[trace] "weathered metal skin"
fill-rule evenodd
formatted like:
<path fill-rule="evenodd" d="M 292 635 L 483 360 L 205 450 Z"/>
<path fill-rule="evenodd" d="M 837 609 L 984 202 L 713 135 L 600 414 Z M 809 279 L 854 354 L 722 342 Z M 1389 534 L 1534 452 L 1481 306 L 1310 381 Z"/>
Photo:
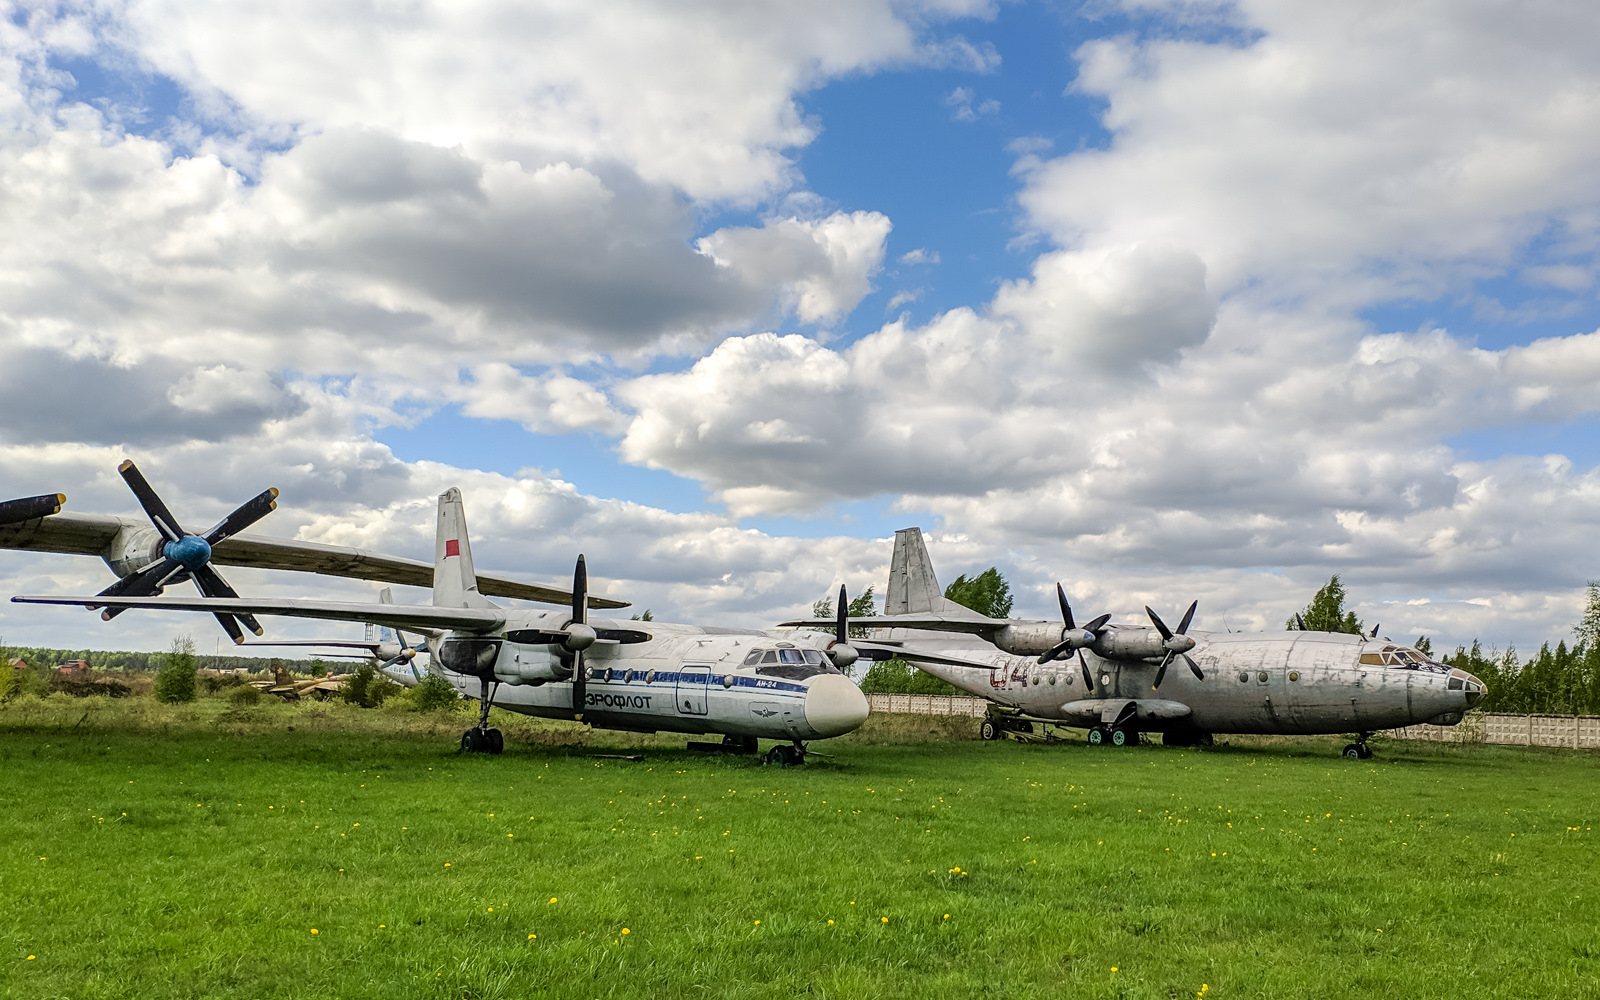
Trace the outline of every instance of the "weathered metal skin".
<path fill-rule="evenodd" d="M 1075 658 L 1043 664 L 942 633 L 901 629 L 879 630 L 880 636 L 999 668 L 994 670 L 930 663 L 918 667 L 963 689 L 1035 717 L 1088 727 L 1109 723 L 1134 702 L 1132 722 L 1145 731 L 1194 730 L 1210 733 L 1271 734 L 1324 734 L 1378 731 L 1421 723 L 1452 724 L 1484 697 L 1485 689 L 1480 679 L 1387 641 L 1336 633 L 1292 632 L 1261 634 L 1189 632 L 1197 644 L 1190 654 L 1207 676 L 1202 682 L 1183 670 L 1169 670 L 1158 692 L 1151 687 L 1160 658 L 1114 658 L 1102 654 L 1113 649 L 1137 650 L 1141 639 L 1159 648 L 1160 634 L 1138 627 L 1119 629 L 1117 644 L 1100 642 L 1082 652 L 1095 684 L 1087 691 Z"/>

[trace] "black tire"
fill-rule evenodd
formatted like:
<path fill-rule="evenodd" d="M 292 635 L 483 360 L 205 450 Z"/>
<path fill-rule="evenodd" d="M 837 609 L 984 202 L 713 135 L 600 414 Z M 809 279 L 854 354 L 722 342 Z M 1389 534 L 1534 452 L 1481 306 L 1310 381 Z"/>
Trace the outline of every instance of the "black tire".
<path fill-rule="evenodd" d="M 1354 743 L 1346 745 L 1341 755 L 1348 759 L 1364 759 L 1361 752 L 1363 748 L 1359 744 Z"/>
<path fill-rule="evenodd" d="M 504 743 L 503 734 L 497 729 L 491 729 L 487 731 L 487 752 L 496 755 L 503 753 Z"/>
<path fill-rule="evenodd" d="M 781 744 L 770 748 L 765 759 L 767 764 L 780 767 L 787 767 L 792 765 L 792 748 Z"/>
<path fill-rule="evenodd" d="M 1094 727 L 1088 731 L 1087 740 L 1090 745 L 1096 746 L 1100 746 L 1104 744 L 1106 738 L 1106 734 L 1104 729 L 1100 727 Z"/>
<path fill-rule="evenodd" d="M 980 726 L 980 738 L 985 741 L 993 741 L 1001 738 L 1002 732 L 1000 728 L 993 720 L 985 719 Z"/>
<path fill-rule="evenodd" d="M 1373 753 L 1370 747 L 1365 744 L 1358 745 L 1359 755 L 1359 759 L 1364 760 L 1372 759 Z"/>
<path fill-rule="evenodd" d="M 1120 728 L 1112 729 L 1110 736 L 1110 741 L 1112 745 L 1119 747 L 1126 745 L 1128 741 L 1129 735 L 1127 731 Z"/>
<path fill-rule="evenodd" d="M 464 732 L 461 739 L 461 751 L 465 753 L 475 753 L 480 752 L 481 748 L 479 730 L 475 727 Z"/>

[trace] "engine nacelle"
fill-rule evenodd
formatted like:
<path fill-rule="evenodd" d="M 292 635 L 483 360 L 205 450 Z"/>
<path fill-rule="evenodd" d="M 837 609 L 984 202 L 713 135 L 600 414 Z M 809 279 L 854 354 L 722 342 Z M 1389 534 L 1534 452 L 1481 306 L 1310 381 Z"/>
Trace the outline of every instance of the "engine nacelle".
<path fill-rule="evenodd" d="M 1063 625 L 1047 623 L 1008 624 L 995 633 L 992 640 L 997 647 L 1013 655 L 1026 656 L 1037 656 L 1051 649 L 1063 641 L 1066 631 Z"/>
<path fill-rule="evenodd" d="M 562 681 L 572 679 L 574 660 L 572 655 L 551 647 L 533 647 L 509 645 L 494 668 L 496 680 L 515 685 L 537 685 L 552 681 Z"/>
<path fill-rule="evenodd" d="M 1167 651 L 1163 644 L 1164 640 L 1160 633 L 1152 628 L 1140 628 L 1122 629 L 1112 626 L 1100 632 L 1092 648 L 1098 655 L 1111 659 L 1143 659 L 1165 655 Z"/>
<path fill-rule="evenodd" d="M 135 527 L 123 526 L 102 553 L 102 558 L 120 579 L 137 573 L 162 558 L 165 539 L 155 527 Z"/>

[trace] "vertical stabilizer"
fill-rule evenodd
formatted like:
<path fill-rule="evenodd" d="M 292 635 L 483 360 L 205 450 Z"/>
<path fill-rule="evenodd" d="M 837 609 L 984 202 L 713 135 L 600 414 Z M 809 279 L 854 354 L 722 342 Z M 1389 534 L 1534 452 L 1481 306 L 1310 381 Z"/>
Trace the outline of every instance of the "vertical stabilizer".
<path fill-rule="evenodd" d="M 462 497 L 458 488 L 452 487 L 439 496 L 433 591 L 433 604 L 438 607 L 470 608 L 496 606 L 479 593 L 465 520 Z"/>
<path fill-rule="evenodd" d="M 936 579 L 920 528 L 913 527 L 896 531 L 883 615 L 935 614 L 961 618 L 984 619 L 981 615 L 963 606 L 945 599 Z"/>

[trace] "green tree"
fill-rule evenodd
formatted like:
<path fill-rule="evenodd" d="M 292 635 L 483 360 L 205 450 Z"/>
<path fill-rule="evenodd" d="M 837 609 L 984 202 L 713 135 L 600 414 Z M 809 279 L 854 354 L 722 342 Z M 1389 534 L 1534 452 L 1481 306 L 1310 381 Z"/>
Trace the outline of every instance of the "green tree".
<path fill-rule="evenodd" d="M 1308 605 L 1300 613 L 1306 630 L 1313 631 L 1362 634 L 1365 628 L 1353 611 L 1345 611 L 1344 605 L 1347 595 L 1338 575 L 1334 574 L 1328 583 L 1319 590 Z M 1301 627 L 1295 616 L 1286 621 L 1286 630 L 1295 631 Z"/>
<path fill-rule="evenodd" d="M 197 661 L 194 642 L 190 636 L 184 635 L 175 638 L 169 651 L 158 668 L 154 690 L 155 696 L 160 702 L 171 703 L 189 702 L 195 700 L 197 687 Z"/>
<path fill-rule="evenodd" d="M 1600 582 L 1590 581 L 1587 586 L 1585 612 L 1574 629 L 1579 645 L 1590 649 L 1600 647 Z"/>
<path fill-rule="evenodd" d="M 965 693 L 941 679 L 911 667 L 906 661 L 899 659 L 876 662 L 867 672 L 859 685 L 864 693 L 908 693 L 948 695 Z"/>
<path fill-rule="evenodd" d="M 651 609 L 647 609 L 641 613 L 643 614 L 634 614 L 630 616 L 630 620 L 643 621 L 654 621 Z"/>
<path fill-rule="evenodd" d="M 1422 654 L 1431 658 L 1432 654 L 1431 640 L 1425 635 L 1420 635 L 1413 644 L 1413 648 L 1417 649 Z"/>
<path fill-rule="evenodd" d="M 851 599 L 846 610 L 848 617 L 869 617 L 875 615 L 876 611 L 874 591 L 873 587 L 868 587 L 864 592 Z M 833 597 L 826 597 L 812 603 L 813 618 L 822 619 L 831 619 L 834 614 Z M 848 634 L 853 638 L 866 638 L 866 629 L 861 626 L 850 626 Z"/>
<path fill-rule="evenodd" d="M 362 663 L 356 670 L 346 675 L 340 689 L 340 695 L 345 702 L 355 704 L 365 708 L 374 708 L 379 706 L 391 695 L 401 690 L 399 686 L 378 673 L 371 663 Z"/>
<path fill-rule="evenodd" d="M 994 566 L 973 577 L 959 576 L 945 589 L 944 598 L 991 618 L 1003 619 L 1009 617 L 1014 603 L 1008 583 Z"/>

